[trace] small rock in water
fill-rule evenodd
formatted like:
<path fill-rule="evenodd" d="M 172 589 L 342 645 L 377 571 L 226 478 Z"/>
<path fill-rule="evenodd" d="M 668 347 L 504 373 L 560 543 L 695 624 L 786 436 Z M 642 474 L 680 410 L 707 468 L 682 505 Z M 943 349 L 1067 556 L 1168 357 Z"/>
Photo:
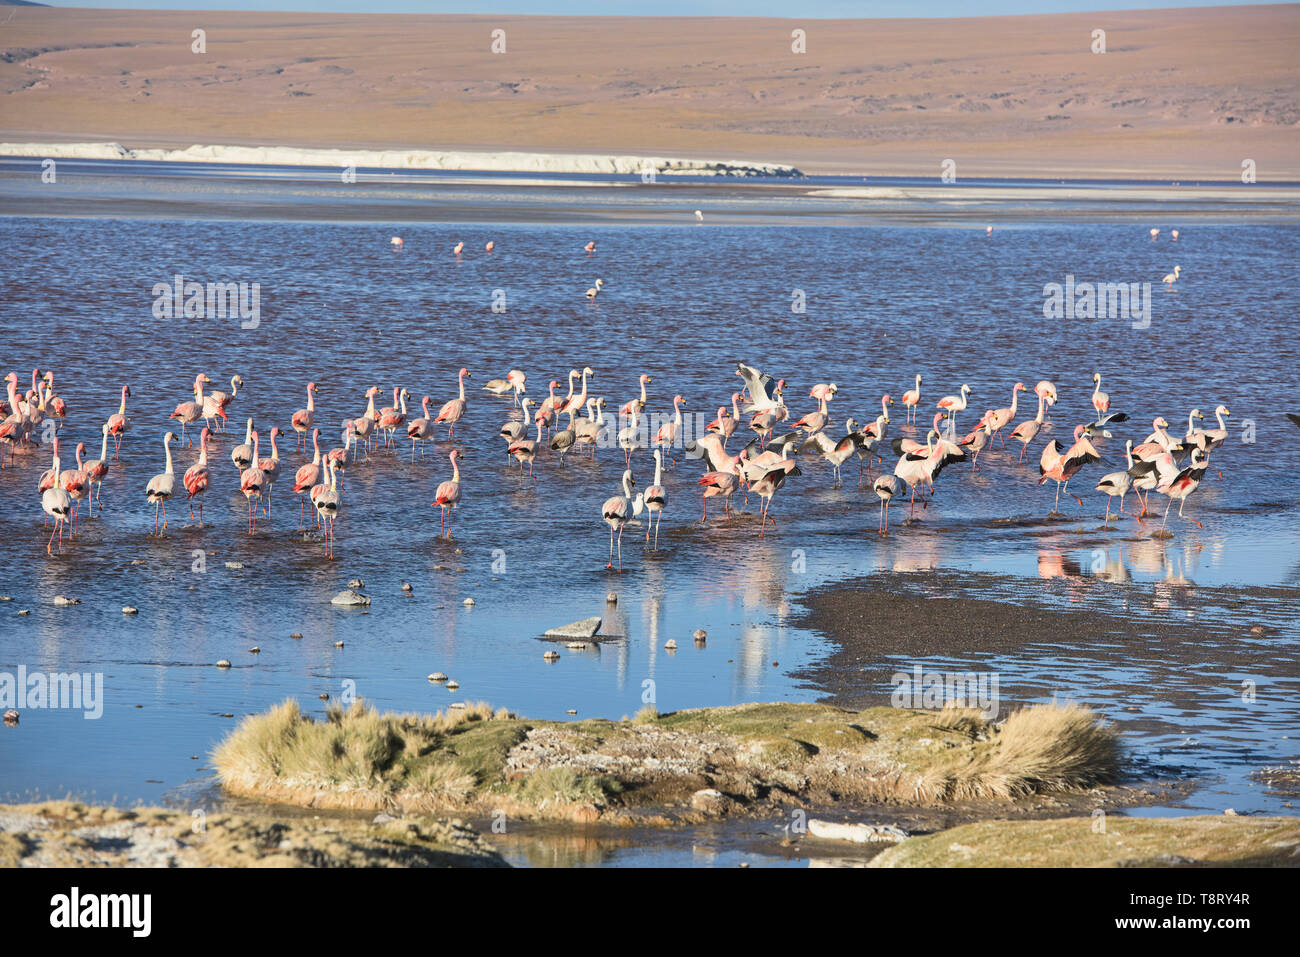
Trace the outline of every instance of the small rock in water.
<path fill-rule="evenodd" d="M 693 640 L 697 643 L 705 643 L 707 635 L 704 629 L 697 629 L 693 635 Z"/>
<path fill-rule="evenodd" d="M 586 650 L 590 645 L 586 642 L 580 641 L 569 641 L 564 645 L 571 650 Z"/>
<path fill-rule="evenodd" d="M 1238 816 L 1238 812 L 1236 812 L 1234 808 L 1228 808 L 1224 810 L 1224 816 Z"/>
<path fill-rule="evenodd" d="M 446 566 L 440 564 L 436 564 L 433 566 L 433 570 L 438 571 L 442 571 L 446 570 Z"/>
<path fill-rule="evenodd" d="M 881 842 L 896 843 L 906 839 L 909 835 L 901 829 L 891 825 L 881 825 L 840 823 L 809 819 L 807 823 L 808 831 L 812 836 L 829 840 L 842 840 L 860 844 Z"/>
<path fill-rule="evenodd" d="M 131 565 L 137 565 L 145 563 L 143 559 L 135 559 L 130 562 Z"/>
<path fill-rule="evenodd" d="M 122 614 L 127 615 L 131 615 L 138 614 L 138 609 L 133 606 L 127 605 L 122 608 Z"/>
<path fill-rule="evenodd" d="M 20 616 L 26 616 L 30 614 L 29 609 L 21 609 L 16 613 Z"/>
<path fill-rule="evenodd" d="M 436 671 L 428 676 L 428 680 L 431 682 L 444 682 L 448 680 L 448 676 L 440 671 Z"/>
<path fill-rule="evenodd" d="M 463 550 L 461 548 L 457 548 L 454 550 L 454 554 L 459 555 L 463 554 Z"/>
<path fill-rule="evenodd" d="M 12 596 L 6 595 L 0 595 L 0 601 L 13 601 Z"/>
<path fill-rule="evenodd" d="M 559 653 L 553 650 L 548 650 L 543 654 L 544 660 L 551 661 L 559 660 L 560 656 Z"/>
<path fill-rule="evenodd" d="M 409 593 L 413 592 L 413 585 L 409 582 L 403 582 L 401 587 L 401 591 Z"/>
<path fill-rule="evenodd" d="M 329 693 L 322 693 L 318 696 L 320 700 L 329 700 Z"/>
<path fill-rule="evenodd" d="M 588 639 L 593 637 L 599 629 L 601 624 L 601 617 L 592 617 L 547 630 L 543 637 L 554 638 L 565 638 Z"/>
<path fill-rule="evenodd" d="M 344 642 L 341 640 L 336 640 L 333 644 L 335 648 L 340 648 L 344 647 Z"/>
<path fill-rule="evenodd" d="M 20 715 L 18 711 L 14 709 L 9 709 L 4 712 L 3 719 L 3 723 L 7 726 L 16 726 L 19 722 Z"/>
<path fill-rule="evenodd" d="M 1267 630 L 1265 626 L 1256 624 L 1250 628 L 1250 633 L 1253 635 L 1261 635 L 1266 634 Z"/>
<path fill-rule="evenodd" d="M 467 568 L 458 566 L 455 570 L 455 571 L 459 573 L 463 573 L 467 571 Z"/>
<path fill-rule="evenodd" d="M 463 605 L 467 606 L 471 606 L 475 605 L 475 600 L 471 597 L 463 599 Z"/>
<path fill-rule="evenodd" d="M 448 706 L 450 710 L 463 710 L 466 708 L 466 704 L 463 702 L 453 702 Z"/>
<path fill-rule="evenodd" d="M 248 649 L 249 653 L 254 654 L 260 654 L 260 650 L 261 650 L 259 646 L 253 646 Z"/>
<path fill-rule="evenodd" d="M 216 663 L 216 667 L 221 668 L 231 668 L 231 663 L 228 659 L 224 659 L 219 659 Z"/>
<path fill-rule="evenodd" d="M 302 633 L 295 632 L 290 635 L 291 639 L 302 639 L 303 636 Z"/>
<path fill-rule="evenodd" d="M 80 599 L 72 598 L 61 595 L 56 595 L 53 602 L 57 606 L 68 606 L 80 604 Z"/>
<path fill-rule="evenodd" d="M 691 805 L 693 809 L 707 813 L 714 814 L 722 813 L 727 808 L 727 799 L 720 791 L 711 788 L 697 790 L 692 796 Z"/>
<path fill-rule="evenodd" d="M 242 562 L 234 561 L 228 561 L 224 563 L 226 568 L 235 570 L 242 569 L 244 566 Z"/>
<path fill-rule="evenodd" d="M 459 688 L 459 684 L 454 680 L 448 680 L 445 686 L 448 690 L 455 690 Z"/>
<path fill-rule="evenodd" d="M 618 600 L 618 595 L 614 592 L 609 592 L 606 597 L 606 602 L 610 604 L 616 604 Z"/>
<path fill-rule="evenodd" d="M 774 660 L 772 663 L 773 668 L 774 667 L 778 667 L 779 666 L 779 662 Z"/>
<path fill-rule="evenodd" d="M 368 606 L 371 601 L 369 597 L 361 594 L 351 589 L 347 589 L 336 594 L 331 600 L 331 604 L 342 606 Z"/>
<path fill-rule="evenodd" d="M 353 578 L 348 583 L 348 587 L 352 589 L 364 589 L 365 585 L 361 579 L 357 578 Z"/>
<path fill-rule="evenodd" d="M 670 639 L 666 642 L 664 647 L 668 650 L 674 650 L 677 648 L 677 644 L 674 639 Z"/>
<path fill-rule="evenodd" d="M 568 709 L 566 713 L 571 715 L 575 715 L 577 714 L 577 710 L 575 709 Z"/>

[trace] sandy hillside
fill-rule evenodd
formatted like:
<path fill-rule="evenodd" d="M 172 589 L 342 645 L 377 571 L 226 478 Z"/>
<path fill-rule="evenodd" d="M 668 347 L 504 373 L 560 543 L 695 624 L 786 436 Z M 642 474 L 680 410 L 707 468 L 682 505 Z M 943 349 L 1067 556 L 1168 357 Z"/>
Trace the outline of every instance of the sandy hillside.
<path fill-rule="evenodd" d="M 115 140 L 133 147 L 204 143 L 636 153 L 791 163 L 807 171 L 937 176 L 944 158 L 955 159 L 958 175 L 1139 175 L 1162 179 L 1237 178 L 1244 158 L 1257 161 L 1260 181 L 1299 177 L 1300 5 L 1289 5 L 951 20 L 824 20 L 553 18 L 122 11 L 6 7 L 0 17 L 0 141 Z M 807 53 L 791 53 L 791 30 L 807 30 Z M 1108 53 L 1091 54 L 1092 30 L 1105 29 Z M 191 32 L 206 29 L 207 52 L 191 52 Z M 495 29 L 505 29 L 506 53 L 489 51 Z"/>

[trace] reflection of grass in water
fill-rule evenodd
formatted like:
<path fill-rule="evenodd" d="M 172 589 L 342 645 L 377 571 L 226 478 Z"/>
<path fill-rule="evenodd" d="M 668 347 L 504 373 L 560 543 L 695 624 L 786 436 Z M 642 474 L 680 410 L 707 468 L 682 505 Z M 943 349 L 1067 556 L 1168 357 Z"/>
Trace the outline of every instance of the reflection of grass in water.
<path fill-rule="evenodd" d="M 757 704 L 659 714 L 644 708 L 633 721 L 546 722 L 525 720 L 482 704 L 433 715 L 383 714 L 358 702 L 349 709 L 331 708 L 323 722 L 305 717 L 292 699 L 262 715 L 248 717 L 215 751 L 215 764 L 224 787 L 237 794 L 326 808 L 505 808 L 522 815 L 566 815 L 581 807 L 587 815 L 615 805 L 662 805 L 681 801 L 702 786 L 716 787 L 746 804 L 774 790 L 808 799 L 933 802 L 1013 796 L 1086 787 L 1117 778 L 1119 751 L 1116 732 L 1083 706 L 1041 705 L 1017 711 L 997 726 L 973 710 L 918 711 L 883 707 L 857 712 L 810 704 Z"/>

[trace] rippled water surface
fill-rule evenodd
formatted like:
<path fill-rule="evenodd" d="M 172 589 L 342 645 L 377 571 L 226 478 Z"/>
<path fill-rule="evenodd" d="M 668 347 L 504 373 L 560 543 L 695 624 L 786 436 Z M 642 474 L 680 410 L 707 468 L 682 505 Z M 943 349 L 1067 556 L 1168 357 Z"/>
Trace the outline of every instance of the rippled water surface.
<path fill-rule="evenodd" d="M 1161 601 L 1176 620 L 1247 625 L 1215 595 L 1264 585 L 1251 614 L 1271 628 L 1268 660 L 1221 636 L 1192 651 L 1151 644 L 1139 657 L 1067 633 L 1015 655 L 953 663 L 999 671 L 1004 697 L 1029 701 L 1063 693 L 1094 704 L 1129 728 L 1140 757 L 1194 771 L 1200 786 L 1183 808 L 1287 811 L 1291 798 L 1254 784 L 1250 772 L 1300 757 L 1300 675 L 1296 666 L 1300 433 L 1281 413 L 1297 410 L 1296 228 L 1205 224 L 1153 244 L 1142 226 L 1032 222 L 996 230 L 889 226 L 403 225 L 404 251 L 391 250 L 389 223 L 0 218 L 0 365 L 29 383 L 32 367 L 50 368 L 68 408 L 61 441 L 92 446 L 128 383 L 131 428 L 103 488 L 103 509 L 59 555 L 47 559 L 36 478 L 49 464 L 49 447 L 20 455 L 0 476 L 0 623 L 0 668 L 104 673 L 104 717 L 29 709 L 0 736 L 0 789 L 8 798 L 73 792 L 101 799 L 156 801 L 206 773 L 209 751 L 239 717 L 293 696 L 315 713 L 351 689 L 383 709 L 436 709 L 456 700 L 483 700 L 540 718 L 632 715 L 653 695 L 659 709 L 820 696 L 791 675 L 826 652 L 826 640 L 793 624 L 800 591 L 856 573 L 937 568 L 1011 576 L 1041 600 L 1122 610 L 1126 601 Z M 482 381 L 522 367 L 534 398 L 572 368 L 593 367 L 590 389 L 616 406 L 635 396 L 637 375 L 651 374 L 650 411 L 670 413 L 673 393 L 710 418 L 738 387 L 737 358 L 784 377 L 793 413 L 812 412 L 811 385 L 834 380 L 833 420 L 866 419 L 923 373 L 925 405 L 968 382 L 975 394 L 959 425 L 1009 401 L 1013 382 L 1052 378 L 1061 390 L 1049 437 L 1088 419 L 1093 370 L 1101 370 L 1114 408 L 1133 413 L 1073 486 L 1086 504 L 1062 499 L 1069 521 L 1047 522 L 1053 488 L 1036 486 L 1036 461 L 1023 468 L 1001 450 L 945 472 L 922 522 L 878 536 L 876 496 L 858 487 L 856 458 L 835 490 L 826 464 L 809 457 L 772 505 L 777 524 L 760 541 L 754 509 L 700 528 L 699 461 L 682 461 L 664 477 L 669 502 L 658 552 L 646 551 L 637 525 L 623 536 L 623 573 L 608 572 L 600 503 L 617 492 L 623 453 L 603 448 L 594 461 L 539 456 L 536 488 L 521 483 L 496 434 L 512 404 L 478 391 Z M 403 386 L 438 405 L 455 395 L 459 367 L 471 369 L 468 415 L 457 431 L 464 487 L 451 541 L 439 540 L 432 490 L 451 473 L 444 439 L 412 464 L 406 444 L 349 468 L 333 563 L 313 532 L 301 533 L 289 481 L 273 492 L 270 516 L 251 538 L 230 452 L 250 415 L 264 433 L 304 405 L 307 380 L 321 384 L 317 417 L 336 446 L 341 419 L 362 414 L 366 386 Z M 1229 406 L 1231 435 L 1167 541 L 1128 518 L 1099 532 L 1105 500 L 1090 488 L 1162 414 L 1182 433 L 1193 405 L 1208 413 Z M 229 430 L 216 438 L 203 529 L 173 500 L 166 534 L 156 538 L 143 486 L 163 468 L 162 435 L 199 371 L 219 386 L 243 375 Z M 247 330 L 235 319 L 154 319 L 152 288 L 174 277 L 261 283 L 261 323 Z M 1119 319 L 1044 319 L 1043 284 L 1078 281 L 1153 282 L 1150 328 Z M 591 614 L 624 639 L 545 663 L 540 631 Z M 374 600 L 367 612 L 331 607 L 328 599 L 356 575 Z M 652 480 L 653 460 L 640 452 L 633 465 L 642 488 Z M 890 432 L 923 438 L 893 405 Z M 306 459 L 282 441 L 286 477 Z M 1175 293 L 1157 282 L 1178 263 L 1184 271 Z M 425 679 L 436 670 L 460 682 L 454 693 Z M 582 295 L 598 276 L 609 283 L 594 305 Z M 1256 681 L 1259 699 L 1244 707 L 1238 685 Z M 1024 600 L 1013 586 L 983 596 Z M 178 474 L 196 457 L 177 449 Z M 59 593 L 82 603 L 56 608 Z M 791 312 L 799 289 L 807 312 Z"/>

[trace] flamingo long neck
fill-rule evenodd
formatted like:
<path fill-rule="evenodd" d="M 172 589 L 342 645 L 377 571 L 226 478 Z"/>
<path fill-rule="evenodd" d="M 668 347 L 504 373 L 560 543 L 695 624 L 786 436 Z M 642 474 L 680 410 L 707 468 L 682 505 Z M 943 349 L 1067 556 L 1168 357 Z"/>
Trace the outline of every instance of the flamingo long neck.
<path fill-rule="evenodd" d="M 640 381 L 640 386 L 641 390 L 640 397 L 642 403 L 646 403 L 648 399 L 645 380 L 643 376 Z"/>
<path fill-rule="evenodd" d="M 372 419 L 376 418 L 375 401 L 375 395 L 377 394 L 374 390 L 368 391 L 368 404 L 365 416 Z"/>
<path fill-rule="evenodd" d="M 277 442 L 278 435 L 276 432 L 272 432 L 270 439 L 272 448 L 272 455 L 271 457 L 273 461 L 279 461 L 279 456 Z"/>
<path fill-rule="evenodd" d="M 248 419 L 246 425 L 246 436 L 243 445 L 248 445 L 253 443 L 253 419 Z"/>
<path fill-rule="evenodd" d="M 196 379 L 195 388 L 196 400 L 198 404 L 202 405 L 204 390 L 204 383 L 202 378 Z"/>
<path fill-rule="evenodd" d="M 587 395 L 587 383 L 588 373 L 585 368 L 582 375 L 582 390 L 580 394 L 581 399 L 584 403 Z"/>
<path fill-rule="evenodd" d="M 329 485 L 331 492 L 337 492 L 337 464 L 331 459 L 329 463 Z"/>
<path fill-rule="evenodd" d="M 917 392 L 919 398 L 920 387 L 922 383 L 922 376 L 918 373 L 915 378 L 915 388 Z"/>
<path fill-rule="evenodd" d="M 459 399 L 463 402 L 466 398 L 464 384 L 464 372 L 462 371 L 458 377 L 459 381 Z"/>
<path fill-rule="evenodd" d="M 109 433 L 104 429 L 102 437 L 101 460 L 107 460 L 107 447 L 109 439 Z"/>
<path fill-rule="evenodd" d="M 406 397 L 405 393 L 401 393 L 399 397 L 399 405 L 402 416 L 405 417 L 407 413 Z"/>
<path fill-rule="evenodd" d="M 1016 415 L 1018 404 L 1018 395 L 1020 390 L 1016 388 L 1013 388 L 1013 392 L 1012 401 L 1010 406 L 1012 419 Z"/>
<path fill-rule="evenodd" d="M 233 398 L 237 396 L 238 388 L 238 377 L 233 377 L 230 381 L 231 387 L 231 397 Z M 309 401 L 310 403 L 310 396 Z"/>
<path fill-rule="evenodd" d="M 662 457 L 660 452 L 657 448 L 656 451 L 655 458 L 656 462 L 654 484 L 656 486 L 660 486 L 662 477 Z"/>
<path fill-rule="evenodd" d="M 53 478 L 54 488 L 60 487 L 61 462 L 59 457 L 56 452 L 53 458 L 53 468 L 54 476 Z"/>
<path fill-rule="evenodd" d="M 882 396 L 881 402 L 882 416 L 887 416 L 887 401 L 886 397 Z"/>
<path fill-rule="evenodd" d="M 307 410 L 310 412 L 314 412 L 314 390 L 309 383 L 307 391 Z"/>
<path fill-rule="evenodd" d="M 543 423 L 541 420 L 536 421 L 537 431 L 537 437 L 536 441 L 539 445 L 542 441 Z"/>
<path fill-rule="evenodd" d="M 603 406 L 599 401 L 596 405 L 596 421 L 598 426 L 604 424 L 603 411 Z"/>
<path fill-rule="evenodd" d="M 457 455 L 453 452 L 450 457 L 453 468 L 453 477 L 452 479 L 453 483 L 459 484 L 460 480 L 460 475 L 457 460 Z"/>
<path fill-rule="evenodd" d="M 1189 435 L 1193 433 L 1194 429 L 1194 415 L 1189 412 L 1187 432 Z"/>
<path fill-rule="evenodd" d="M 1219 428 L 1220 431 L 1226 431 L 1227 427 L 1222 413 L 1217 407 L 1215 413 Z"/>
<path fill-rule="evenodd" d="M 170 441 L 166 439 L 164 441 L 166 466 L 165 469 L 165 474 L 174 474 L 172 454 L 170 448 Z"/>
<path fill-rule="evenodd" d="M 1045 409 L 1045 396 L 1041 392 L 1038 396 L 1038 408 L 1037 415 L 1035 420 L 1037 424 L 1041 425 L 1044 421 Z"/>
<path fill-rule="evenodd" d="M 119 415 L 124 415 L 126 406 L 126 389 L 124 386 L 122 393 L 119 409 Z"/>
<path fill-rule="evenodd" d="M 1101 378 L 1099 374 L 1095 381 L 1094 394 L 1093 392 L 1094 397 L 1100 394 L 1101 390 Z"/>
<path fill-rule="evenodd" d="M 198 464 L 201 469 L 207 466 L 208 437 L 205 433 L 201 440 L 201 449 Z"/>
<path fill-rule="evenodd" d="M 622 481 L 625 499 L 626 498 L 630 500 L 632 498 L 631 481 L 630 474 L 625 472 Z"/>
<path fill-rule="evenodd" d="M 1132 455 L 1132 449 L 1133 443 L 1131 439 L 1126 441 L 1126 457 L 1129 469 L 1134 468 L 1134 463 Z"/>
<path fill-rule="evenodd" d="M 252 437 L 252 441 L 254 450 L 250 467 L 257 468 L 259 460 L 259 437 L 255 432 Z"/>
<path fill-rule="evenodd" d="M 313 441 L 314 453 L 313 464 L 319 466 L 321 462 L 321 455 L 318 438 L 319 438 L 319 430 L 317 429 L 313 431 Z"/>
<path fill-rule="evenodd" d="M 677 426 L 680 428 L 682 424 L 682 416 L 680 406 L 680 400 L 675 398 L 674 403 L 674 420 Z"/>

